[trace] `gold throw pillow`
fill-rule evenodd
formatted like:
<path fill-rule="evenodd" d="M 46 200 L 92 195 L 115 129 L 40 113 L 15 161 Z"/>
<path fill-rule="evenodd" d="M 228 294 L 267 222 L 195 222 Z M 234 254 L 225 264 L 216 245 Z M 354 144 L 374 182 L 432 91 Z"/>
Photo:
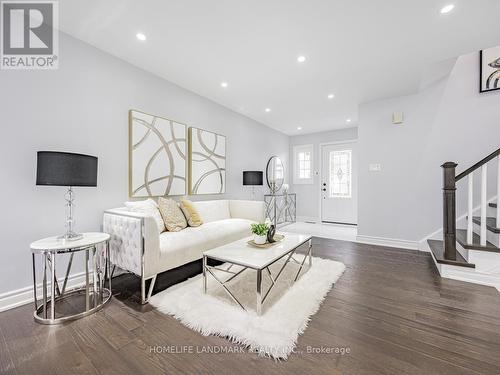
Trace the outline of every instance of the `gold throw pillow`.
<path fill-rule="evenodd" d="M 199 226 L 203 224 L 203 221 L 201 217 L 191 201 L 186 199 L 182 199 L 180 203 L 180 207 L 186 218 L 188 223 L 190 227 L 195 227 Z"/>
<path fill-rule="evenodd" d="M 179 231 L 187 227 L 186 219 L 183 213 L 176 202 L 174 200 L 161 197 L 158 200 L 158 207 L 164 222 L 167 230 L 175 232 Z"/>

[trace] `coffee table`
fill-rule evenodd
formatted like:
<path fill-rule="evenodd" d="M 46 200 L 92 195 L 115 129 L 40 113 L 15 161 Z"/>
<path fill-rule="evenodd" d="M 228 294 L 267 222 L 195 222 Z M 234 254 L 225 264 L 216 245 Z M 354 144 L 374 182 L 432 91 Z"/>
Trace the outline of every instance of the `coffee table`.
<path fill-rule="evenodd" d="M 207 251 L 203 252 L 203 287 L 204 293 L 207 293 L 207 277 L 209 273 L 225 290 L 234 302 L 238 304 L 242 309 L 246 310 L 245 308 L 227 286 L 230 281 L 237 277 L 243 272 L 248 269 L 256 270 L 257 274 L 256 281 L 256 311 L 259 316 L 262 311 L 262 306 L 270 292 L 276 283 L 288 263 L 292 261 L 300 265 L 293 282 L 297 281 L 304 266 L 306 258 L 309 264 L 308 269 L 312 266 L 312 246 L 311 235 L 279 232 L 285 236 L 283 240 L 268 248 L 259 248 L 252 246 L 247 243 L 252 237 L 245 238 Z M 308 250 L 302 261 L 297 261 L 294 256 L 296 249 L 308 242 Z M 265 271 L 271 282 L 269 289 L 263 294 L 262 291 L 262 272 Z M 283 258 L 287 259 L 275 276 L 271 273 L 270 266 Z M 230 267 L 226 269 L 216 266 L 208 266 L 208 259 L 214 259 L 225 263 L 229 263 Z M 221 271 L 230 275 L 227 279 L 223 280 L 215 274 L 214 270 Z M 233 265 L 241 266 L 242 268 L 236 272 L 231 270 Z"/>

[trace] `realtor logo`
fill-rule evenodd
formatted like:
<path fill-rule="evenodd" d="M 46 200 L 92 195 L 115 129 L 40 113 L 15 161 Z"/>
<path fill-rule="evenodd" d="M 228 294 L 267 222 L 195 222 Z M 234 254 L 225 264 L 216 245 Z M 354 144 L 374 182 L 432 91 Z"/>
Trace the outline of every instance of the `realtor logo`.
<path fill-rule="evenodd" d="M 54 1 L 1 1 L 1 44 L 0 69 L 58 69 L 58 2 Z"/>

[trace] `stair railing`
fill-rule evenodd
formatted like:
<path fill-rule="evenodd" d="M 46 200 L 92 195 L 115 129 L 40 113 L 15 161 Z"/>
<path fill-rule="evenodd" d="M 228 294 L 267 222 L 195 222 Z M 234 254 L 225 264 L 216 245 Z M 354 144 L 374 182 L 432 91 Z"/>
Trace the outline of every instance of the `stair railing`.
<path fill-rule="evenodd" d="M 443 228 L 445 255 L 445 259 L 456 260 L 456 183 L 467 176 L 468 177 L 467 244 L 473 244 L 473 190 L 474 172 L 480 168 L 481 170 L 481 195 L 480 216 L 481 220 L 480 225 L 480 246 L 486 246 L 487 240 L 487 180 L 488 162 L 497 159 L 497 193 L 496 222 L 500 224 L 500 148 L 483 159 L 456 176 L 456 170 L 457 164 L 453 162 L 444 163 L 441 167 L 443 168 Z"/>

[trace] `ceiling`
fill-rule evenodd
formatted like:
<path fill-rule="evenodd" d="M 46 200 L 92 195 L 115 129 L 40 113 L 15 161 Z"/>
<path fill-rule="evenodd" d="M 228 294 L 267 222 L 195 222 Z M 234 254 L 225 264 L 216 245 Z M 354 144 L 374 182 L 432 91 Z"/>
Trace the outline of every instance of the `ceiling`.
<path fill-rule="evenodd" d="M 418 92 L 422 74 L 429 65 L 484 48 L 500 44 L 500 1 L 496 0 L 212 0 L 87 0 L 60 2 L 60 26 L 63 31 L 96 47 L 282 132 L 291 135 L 350 127 L 357 123 L 359 103 Z M 455 4 L 454 10 L 444 16 L 440 11 L 446 4 Z M 148 38 L 141 42 L 135 37 L 140 31 Z M 297 56 L 306 56 L 306 62 L 298 63 Z M 334 99 L 326 98 L 329 93 L 336 94 Z M 228 88 L 221 87 L 222 82 L 227 82 Z"/>

